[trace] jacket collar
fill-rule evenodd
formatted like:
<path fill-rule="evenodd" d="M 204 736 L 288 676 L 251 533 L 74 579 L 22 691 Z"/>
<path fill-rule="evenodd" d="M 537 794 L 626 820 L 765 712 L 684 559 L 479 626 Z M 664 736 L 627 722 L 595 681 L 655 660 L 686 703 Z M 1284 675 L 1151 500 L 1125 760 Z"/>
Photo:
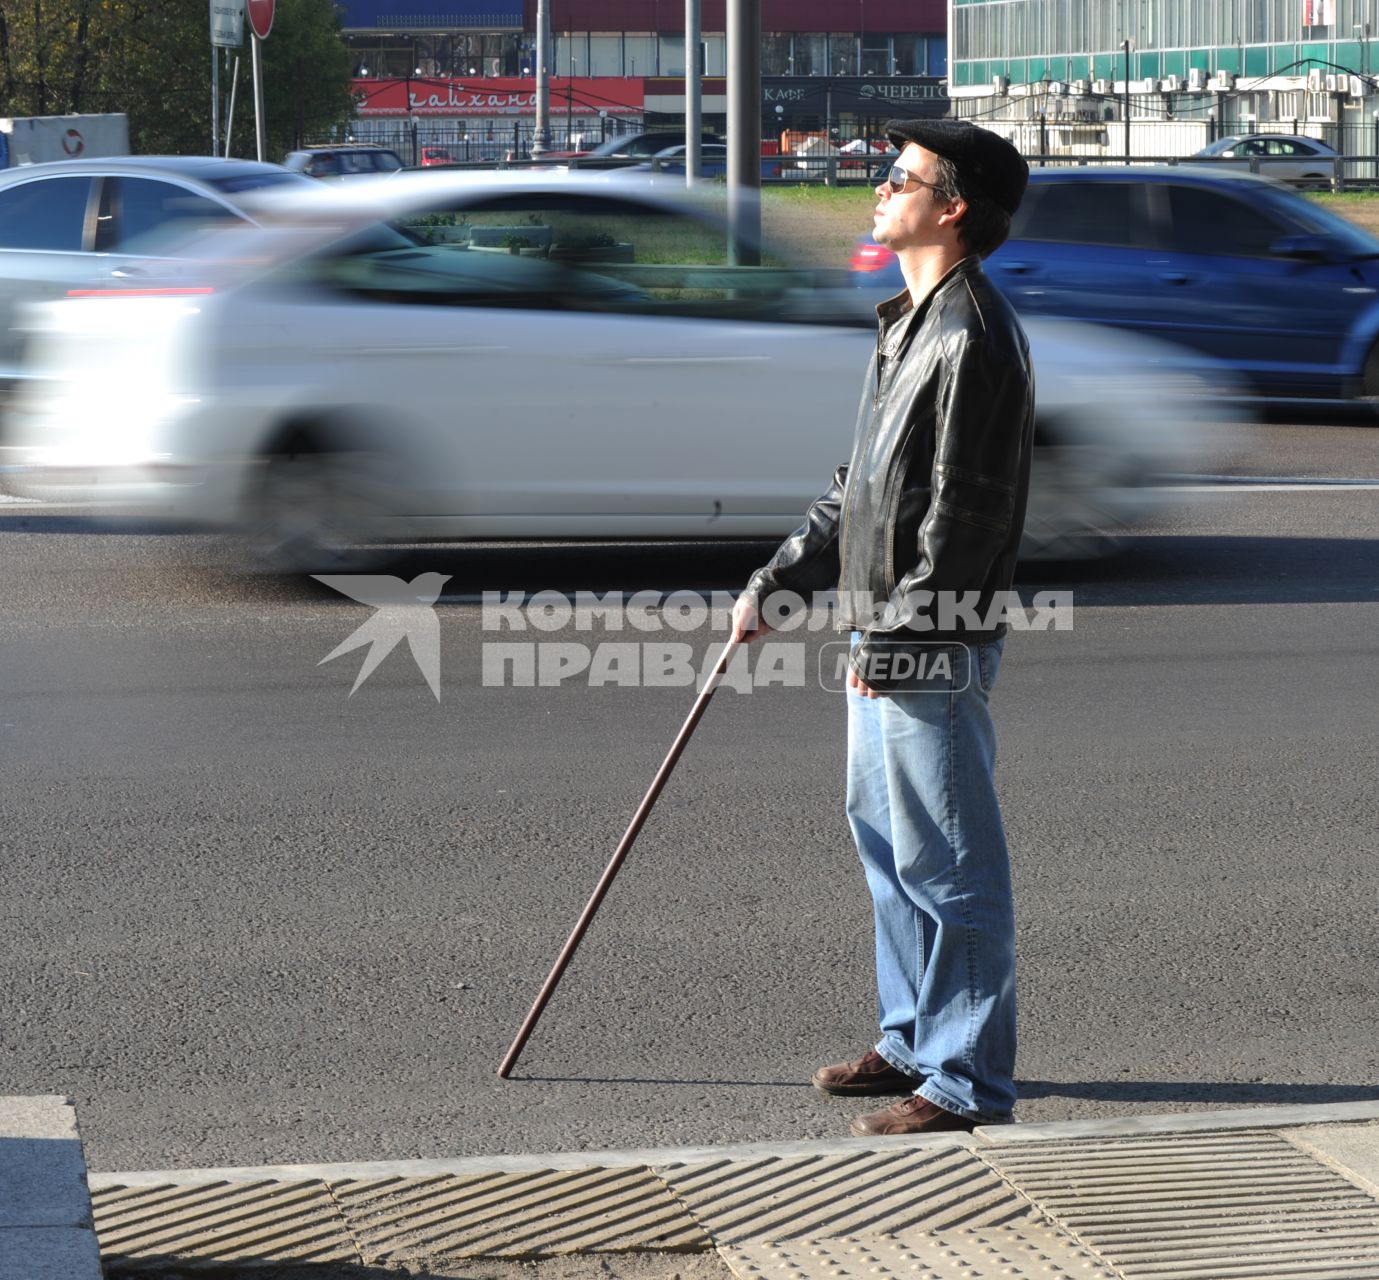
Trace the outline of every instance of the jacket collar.
<path fill-rule="evenodd" d="M 904 289 L 898 294 L 878 304 L 876 310 L 883 332 L 905 317 L 907 312 L 922 313 L 933 299 L 960 277 L 964 278 L 980 268 L 980 258 L 974 254 L 969 254 L 953 265 L 938 282 L 930 293 L 917 307 L 913 305 L 908 289 Z"/>

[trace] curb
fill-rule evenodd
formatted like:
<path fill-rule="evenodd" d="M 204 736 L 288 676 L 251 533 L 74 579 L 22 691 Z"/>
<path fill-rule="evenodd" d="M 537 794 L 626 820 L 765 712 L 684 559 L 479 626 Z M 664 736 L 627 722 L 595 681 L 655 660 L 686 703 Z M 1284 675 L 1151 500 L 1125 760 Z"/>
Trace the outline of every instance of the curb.
<path fill-rule="evenodd" d="M 670 1274 L 668 1256 L 707 1255 L 745 1280 L 871 1280 L 899 1273 L 935 1280 L 997 1275 L 1044 1280 L 1201 1280 L 1206 1276 L 1371 1280 L 1379 1274 L 1379 1105 L 1378 1101 L 978 1128 L 971 1134 L 400 1161 L 92 1174 L 89 1179 L 103 1252 L 113 1275 L 210 1263 L 334 1263 L 349 1267 L 435 1266 L 437 1262 L 536 1263 L 585 1256 L 587 1275 L 608 1271 L 615 1257 L 659 1257 Z"/>

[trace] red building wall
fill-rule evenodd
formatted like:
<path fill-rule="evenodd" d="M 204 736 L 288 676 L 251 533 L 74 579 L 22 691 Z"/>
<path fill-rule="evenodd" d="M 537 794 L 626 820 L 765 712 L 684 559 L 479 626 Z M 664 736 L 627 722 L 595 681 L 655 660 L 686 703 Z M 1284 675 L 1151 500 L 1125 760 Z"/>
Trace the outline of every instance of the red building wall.
<path fill-rule="evenodd" d="M 762 0 L 762 32 L 818 32 L 939 33 L 946 30 L 946 0 Z M 684 0 L 550 0 L 552 31 L 657 31 L 671 34 L 684 31 Z M 706 32 L 724 32 L 726 19 L 726 0 L 701 0 L 701 29 Z M 536 30 L 536 0 L 526 0 L 525 27 L 530 33 Z"/>

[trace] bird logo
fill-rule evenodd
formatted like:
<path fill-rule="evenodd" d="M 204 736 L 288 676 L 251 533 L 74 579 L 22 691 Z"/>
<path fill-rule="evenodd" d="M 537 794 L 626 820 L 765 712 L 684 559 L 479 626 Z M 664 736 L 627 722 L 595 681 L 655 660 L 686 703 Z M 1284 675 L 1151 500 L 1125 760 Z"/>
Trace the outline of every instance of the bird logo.
<path fill-rule="evenodd" d="M 313 575 L 319 582 L 377 611 L 317 664 L 321 665 L 365 645 L 370 646 L 350 693 L 351 697 L 403 638 L 407 640 L 411 653 L 436 700 L 440 701 L 440 642 L 439 621 L 433 607 L 450 576 L 428 571 L 408 582 L 393 575 Z"/>

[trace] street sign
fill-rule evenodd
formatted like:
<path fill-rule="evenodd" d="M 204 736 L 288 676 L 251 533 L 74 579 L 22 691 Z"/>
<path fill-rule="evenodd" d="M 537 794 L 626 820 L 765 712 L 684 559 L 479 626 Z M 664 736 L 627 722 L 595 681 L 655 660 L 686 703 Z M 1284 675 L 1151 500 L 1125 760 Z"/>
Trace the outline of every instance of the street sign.
<path fill-rule="evenodd" d="M 213 46 L 237 48 L 242 45 L 242 35 L 244 12 L 244 0 L 210 0 L 210 14 L 211 42 Z"/>
<path fill-rule="evenodd" d="M 253 32 L 260 40 L 266 39 L 271 31 L 275 12 L 275 0 L 246 0 L 248 19 Z"/>

